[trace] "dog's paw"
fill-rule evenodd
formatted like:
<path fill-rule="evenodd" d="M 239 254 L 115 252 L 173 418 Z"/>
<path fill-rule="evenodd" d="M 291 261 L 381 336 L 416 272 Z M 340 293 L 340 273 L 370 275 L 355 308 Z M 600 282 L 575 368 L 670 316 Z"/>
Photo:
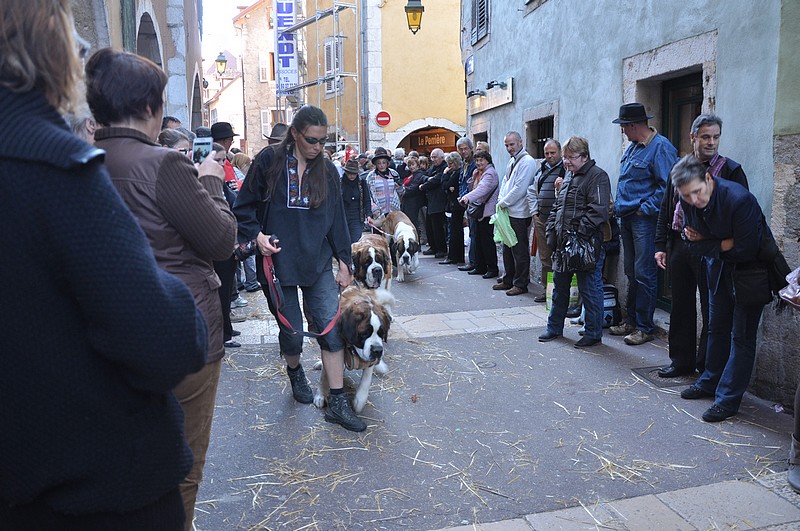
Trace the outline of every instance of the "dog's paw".
<path fill-rule="evenodd" d="M 318 361 L 315 361 L 312 367 L 313 370 L 321 370 L 323 366 L 323 365 L 321 360 L 316 360 Z"/>
<path fill-rule="evenodd" d="M 382 375 L 386 374 L 389 371 L 388 366 L 382 358 L 381 360 L 378 364 L 374 366 L 374 370 L 377 374 Z"/>
<path fill-rule="evenodd" d="M 364 393 L 362 397 L 358 392 L 353 401 L 353 409 L 356 414 L 360 414 L 364 408 L 366 404 L 367 400 L 367 393 Z"/>
<path fill-rule="evenodd" d="M 313 402 L 316 407 L 320 409 L 324 408 L 326 404 L 325 398 L 320 394 L 319 393 L 315 393 L 314 397 Z"/>

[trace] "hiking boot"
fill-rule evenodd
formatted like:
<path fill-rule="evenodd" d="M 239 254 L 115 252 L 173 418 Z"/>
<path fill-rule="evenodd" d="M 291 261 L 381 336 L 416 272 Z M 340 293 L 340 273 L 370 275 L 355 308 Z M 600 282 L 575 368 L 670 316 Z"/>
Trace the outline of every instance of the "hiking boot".
<path fill-rule="evenodd" d="M 291 371 L 287 369 L 287 373 L 289 377 L 292 389 L 293 398 L 298 402 L 304 404 L 310 404 L 313 400 L 313 393 L 306 377 L 302 365 L 298 365 L 297 371 Z"/>
<path fill-rule="evenodd" d="M 624 342 L 628 345 L 641 345 L 647 342 L 651 341 L 656 337 L 652 334 L 649 334 L 637 329 L 624 337 Z"/>
<path fill-rule="evenodd" d="M 705 422 L 713 423 L 722 421 L 735 415 L 736 415 L 736 412 L 732 412 L 724 409 L 717 404 L 713 404 L 712 406 L 703 413 L 702 418 Z"/>
<path fill-rule="evenodd" d="M 367 427 L 365 422 L 355 415 L 350 405 L 346 394 L 330 394 L 328 398 L 328 406 L 324 416 L 325 421 L 338 424 L 350 431 L 359 432 L 364 431 Z"/>
<path fill-rule="evenodd" d="M 631 323 L 624 322 L 624 323 L 610 327 L 610 334 L 617 336 L 626 336 L 630 334 L 635 331 L 635 327 Z"/>

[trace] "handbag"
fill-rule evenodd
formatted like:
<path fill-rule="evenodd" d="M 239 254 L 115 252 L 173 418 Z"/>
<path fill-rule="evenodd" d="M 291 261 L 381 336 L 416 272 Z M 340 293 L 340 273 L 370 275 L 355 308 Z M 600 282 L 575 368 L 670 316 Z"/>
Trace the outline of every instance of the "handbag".
<path fill-rule="evenodd" d="M 466 213 L 469 218 L 477 220 L 483 217 L 483 213 L 485 205 L 482 203 L 469 202 L 467 206 Z"/>
<path fill-rule="evenodd" d="M 469 201 L 466 209 L 467 217 L 473 219 L 478 220 L 484 217 L 483 212 L 484 212 L 485 202 L 475 202 Z M 487 199 L 491 197 L 494 193 L 497 188 L 496 185 L 488 195 Z"/>
<path fill-rule="evenodd" d="M 586 239 L 580 236 L 576 231 L 570 230 L 567 233 L 563 246 L 555 250 L 552 255 L 553 269 L 560 272 L 567 272 L 571 271 L 580 272 L 589 272 L 594 271 L 597 265 L 597 253 L 592 239 Z"/>

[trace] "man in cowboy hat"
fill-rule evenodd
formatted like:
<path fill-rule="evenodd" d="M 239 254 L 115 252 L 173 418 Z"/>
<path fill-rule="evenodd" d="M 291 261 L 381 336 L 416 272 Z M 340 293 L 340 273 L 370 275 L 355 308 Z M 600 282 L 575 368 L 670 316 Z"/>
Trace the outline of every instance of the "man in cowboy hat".
<path fill-rule="evenodd" d="M 288 126 L 283 123 L 276 123 L 273 127 L 270 133 L 267 137 L 268 145 L 271 145 L 279 143 L 284 139 L 286 135 L 288 130 Z"/>
<path fill-rule="evenodd" d="M 627 306 L 627 320 L 618 326 L 611 327 L 611 335 L 624 335 L 625 344 L 639 345 L 654 339 L 655 326 L 653 320 L 657 291 L 657 269 L 655 259 L 655 235 L 659 211 L 670 171 L 677 160 L 677 151 L 668 139 L 649 126 L 647 120 L 652 118 L 641 103 L 631 103 L 620 106 L 619 117 L 612 122 L 620 125 L 630 143 L 622 158 L 614 208 L 619 219 L 624 250 L 624 271 L 628 281 Z"/>

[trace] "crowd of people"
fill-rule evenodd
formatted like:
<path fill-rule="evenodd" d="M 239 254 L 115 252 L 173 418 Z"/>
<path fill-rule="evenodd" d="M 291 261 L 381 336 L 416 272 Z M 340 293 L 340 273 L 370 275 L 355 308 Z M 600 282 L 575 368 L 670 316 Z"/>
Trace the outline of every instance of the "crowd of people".
<path fill-rule="evenodd" d="M 328 122 L 321 108 L 302 106 L 289 124 L 275 124 L 267 147 L 252 159 L 232 147 L 236 133 L 227 121 L 188 132 L 176 117 L 163 116 L 167 76 L 159 66 L 138 55 L 106 48 L 88 57 L 76 36 L 69 0 L 9 0 L 0 23 L 0 155 L 8 175 L 22 175 L 35 184 L 36 195 L 5 178 L 2 247 L 16 252 L 2 267 L 5 278 L 37 278 L 36 283 L 11 282 L 1 294 L 3 305 L 19 309 L 3 321 L 2 362 L 10 378 L 2 395 L 3 454 L 10 457 L 0 478 L 0 522 L 13 529 L 190 529 L 209 439 L 224 349 L 236 347 L 232 308 L 246 304 L 238 290 L 265 291 L 271 312 L 280 320 L 279 346 L 295 401 L 306 405 L 315 399 L 300 361 L 304 334 L 317 339 L 329 388 L 325 420 L 359 433 L 367 424 L 354 413 L 343 389 L 344 347 L 336 326 L 339 290 L 351 285 L 351 243 L 395 209 L 407 213 L 439 264 L 498 281 L 491 287 L 513 297 L 529 292 L 532 233 L 546 283 L 553 278 L 552 308 L 540 342 L 562 337 L 572 276 L 576 274 L 585 312 L 585 328 L 577 348 L 602 343 L 603 265 L 616 218 L 622 228 L 628 318 L 610 331 L 634 346 L 653 340 L 657 267 L 673 270 L 673 320 L 670 332 L 670 365 L 659 372 L 666 378 L 701 372 L 696 382 L 680 394 L 683 399 L 714 398 L 702 419 L 716 423 L 737 413 L 753 369 L 758 322 L 768 298 L 752 287 L 752 274 L 774 241 L 740 164 L 717 153 L 723 124 L 716 115 L 699 115 L 690 128 L 693 153 L 678 160 L 676 149 L 647 122 L 651 118 L 639 103 L 623 105 L 616 120 L 631 143 L 622 159 L 615 198 L 607 174 L 591 157 L 587 138 L 548 139 L 540 162 L 526 152 L 520 133 L 509 131 L 503 142 L 510 159 L 502 174 L 495 168 L 490 146 L 461 137 L 451 153 L 435 148 L 428 157 L 399 149 L 357 154 L 351 146 L 333 156 L 326 151 Z M 193 137 L 212 137 L 212 153 L 203 160 L 194 160 Z M 19 335 L 34 317 L 46 325 L 46 334 Z M 696 341 L 695 291 L 700 290 L 703 332 Z M 495 231 L 502 232 L 502 276 L 498 264 Z M 793 460 L 800 464 L 799 430 L 792 442 Z M 472 240 L 465 254 L 464 225 Z M 800 473 L 789 478 L 800 489 Z M 303 313 L 311 330 L 303 333 Z"/>

